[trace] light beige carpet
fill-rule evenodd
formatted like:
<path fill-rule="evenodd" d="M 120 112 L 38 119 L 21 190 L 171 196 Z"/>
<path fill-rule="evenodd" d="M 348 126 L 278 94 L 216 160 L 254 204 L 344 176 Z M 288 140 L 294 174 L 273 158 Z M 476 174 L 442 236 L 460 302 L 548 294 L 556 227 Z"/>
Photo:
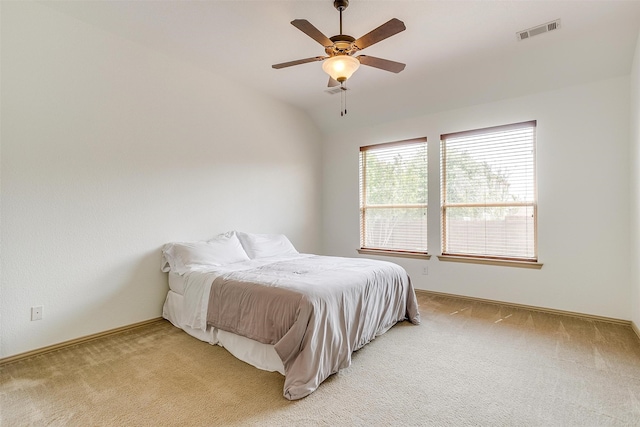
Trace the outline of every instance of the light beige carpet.
<path fill-rule="evenodd" d="M 352 366 L 329 378 L 311 396 L 293 403 L 282 397 L 283 376 L 261 371 L 235 359 L 225 349 L 200 342 L 164 321 L 0 367 L 0 425 L 5 426 L 150 426 L 278 425 L 295 426 L 320 425 L 388 425 L 585 426 L 640 425 L 640 342 L 628 326 L 550 314 L 422 293 L 419 297 L 423 322 L 418 326 L 402 323 L 354 354 Z"/>

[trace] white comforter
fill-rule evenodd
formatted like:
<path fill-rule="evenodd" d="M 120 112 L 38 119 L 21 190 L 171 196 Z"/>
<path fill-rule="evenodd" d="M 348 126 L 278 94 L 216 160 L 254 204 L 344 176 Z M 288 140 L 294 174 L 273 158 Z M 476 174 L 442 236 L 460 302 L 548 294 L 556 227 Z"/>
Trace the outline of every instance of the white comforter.
<path fill-rule="evenodd" d="M 350 365 L 352 352 L 388 330 L 396 322 L 406 319 L 417 324 L 420 320 L 415 293 L 406 272 L 397 264 L 361 258 L 324 257 L 306 254 L 298 254 L 252 260 L 210 270 L 193 271 L 186 274 L 184 297 L 185 313 L 183 320 L 187 326 L 205 331 L 209 325 L 273 345 L 284 364 L 285 378 L 284 396 L 290 399 L 299 399 L 313 392 L 328 376 Z M 272 291 L 268 288 L 281 289 Z"/>
<path fill-rule="evenodd" d="M 208 301 L 212 283 L 218 277 L 227 273 L 252 270 L 271 263 L 289 260 L 302 259 L 314 256 L 310 254 L 290 254 L 288 255 L 255 259 L 243 262 L 216 267 L 210 267 L 206 269 L 199 269 L 193 270 L 185 274 L 184 296 L 183 309 L 183 325 L 206 332 L 207 330 L 207 317 Z"/>

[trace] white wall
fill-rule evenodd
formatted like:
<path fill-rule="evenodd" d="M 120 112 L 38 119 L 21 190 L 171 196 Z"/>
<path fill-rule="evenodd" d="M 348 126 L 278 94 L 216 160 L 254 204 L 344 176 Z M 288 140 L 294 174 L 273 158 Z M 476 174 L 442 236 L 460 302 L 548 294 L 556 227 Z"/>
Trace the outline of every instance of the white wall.
<path fill-rule="evenodd" d="M 287 106 L 184 63 L 172 59 L 68 17 L 35 2 L 2 2 L 1 220 L 1 248 L 0 357 L 5 357 L 56 343 L 160 316 L 167 287 L 165 275 L 160 272 L 160 247 L 168 241 L 206 239 L 230 229 L 286 233 L 301 251 L 319 251 L 320 135 L 307 116 Z M 44 305 L 44 320 L 30 322 L 30 306 Z"/>
<path fill-rule="evenodd" d="M 366 128 L 339 129 L 324 139 L 323 238 L 325 252 L 333 255 L 356 256 L 359 240 L 358 191 L 358 146 L 426 136 L 429 142 L 429 253 L 440 254 L 439 193 L 439 134 L 537 119 L 537 156 L 539 204 L 539 259 L 544 265 L 541 270 L 441 262 L 434 256 L 429 261 L 400 258 L 386 258 L 404 266 L 410 272 L 415 288 L 630 320 L 629 252 L 629 77 L 622 77 L 509 100 L 409 118 Z M 428 266 L 428 275 L 421 275 L 422 266 Z"/>
<path fill-rule="evenodd" d="M 630 234 L 631 240 L 630 260 L 631 266 L 631 280 L 632 296 L 631 300 L 632 308 L 632 320 L 638 328 L 640 325 L 640 33 L 639 33 L 636 47 L 634 60 L 630 77 L 631 81 L 631 112 L 630 116 L 631 128 L 630 142 L 631 150 L 631 173 L 630 177 L 631 187 L 630 199 L 631 203 L 631 230 Z"/>

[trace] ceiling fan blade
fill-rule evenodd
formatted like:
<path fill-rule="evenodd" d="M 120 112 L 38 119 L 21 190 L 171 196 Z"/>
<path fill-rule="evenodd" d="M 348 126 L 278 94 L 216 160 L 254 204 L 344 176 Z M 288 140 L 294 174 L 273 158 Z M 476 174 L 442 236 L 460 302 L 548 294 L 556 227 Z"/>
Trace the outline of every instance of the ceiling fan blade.
<path fill-rule="evenodd" d="M 272 68 L 277 69 L 279 69 L 292 66 L 311 62 L 320 61 L 321 61 L 328 58 L 328 57 L 321 56 L 318 56 L 314 57 L 308 58 L 282 63 L 272 65 Z"/>
<path fill-rule="evenodd" d="M 340 84 L 339 82 L 331 77 L 329 77 L 328 85 L 326 86 L 331 87 L 339 86 Z"/>
<path fill-rule="evenodd" d="M 406 64 L 397 62 L 375 57 L 365 55 L 361 55 L 357 57 L 361 64 L 377 68 L 395 73 L 401 72 L 406 66 Z"/>
<path fill-rule="evenodd" d="M 303 19 L 297 19 L 292 21 L 290 23 L 325 47 L 332 46 L 333 42 L 308 21 Z"/>
<path fill-rule="evenodd" d="M 360 50 L 379 42 L 406 29 L 406 27 L 404 23 L 396 18 L 394 18 L 356 40 L 354 43 Z"/>

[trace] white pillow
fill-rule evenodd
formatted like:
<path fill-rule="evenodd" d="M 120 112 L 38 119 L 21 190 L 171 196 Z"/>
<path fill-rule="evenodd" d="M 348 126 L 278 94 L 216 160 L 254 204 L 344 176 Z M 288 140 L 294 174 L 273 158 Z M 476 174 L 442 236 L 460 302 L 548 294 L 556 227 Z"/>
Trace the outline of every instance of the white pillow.
<path fill-rule="evenodd" d="M 195 242 L 172 243 L 166 244 L 163 248 L 163 254 L 165 261 L 163 264 L 163 271 L 171 271 L 179 274 L 183 274 L 191 270 L 204 267 L 224 265 L 249 260 L 247 253 L 244 250 L 238 238 L 235 234 L 223 234 L 209 241 Z M 168 262 L 168 269 L 166 265 Z"/>
<path fill-rule="evenodd" d="M 237 232 L 236 233 L 242 245 L 248 256 L 252 259 L 268 257 L 280 255 L 293 254 L 298 254 L 298 252 L 284 234 L 256 234 Z"/>

